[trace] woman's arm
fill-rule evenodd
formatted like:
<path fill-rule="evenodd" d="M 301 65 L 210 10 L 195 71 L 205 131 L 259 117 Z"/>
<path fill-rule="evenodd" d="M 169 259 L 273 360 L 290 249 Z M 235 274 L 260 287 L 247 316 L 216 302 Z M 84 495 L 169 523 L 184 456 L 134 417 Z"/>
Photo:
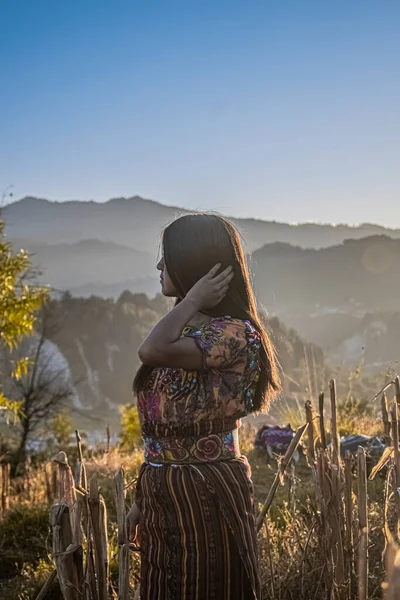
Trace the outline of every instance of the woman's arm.
<path fill-rule="evenodd" d="M 215 306 L 224 298 L 229 288 L 229 284 L 233 277 L 232 267 L 228 267 L 221 274 L 217 275 L 220 265 L 216 265 L 208 274 L 197 282 L 182 301 L 173 308 L 153 329 L 141 345 L 138 352 L 139 358 L 146 365 L 188 369 L 200 369 L 202 365 L 202 354 L 193 339 L 181 337 L 182 331 L 189 321 L 201 310 Z"/>

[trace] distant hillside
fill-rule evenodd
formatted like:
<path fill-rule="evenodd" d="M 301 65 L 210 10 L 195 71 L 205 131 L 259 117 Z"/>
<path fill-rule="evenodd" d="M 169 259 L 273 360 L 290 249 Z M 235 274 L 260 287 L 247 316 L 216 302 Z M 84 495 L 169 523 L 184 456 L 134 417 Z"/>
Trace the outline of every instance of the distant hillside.
<path fill-rule="evenodd" d="M 30 240 L 42 244 L 72 243 L 88 239 L 97 239 L 104 242 L 112 242 L 156 255 L 161 230 L 178 215 L 186 212 L 180 208 L 167 206 L 136 196 L 131 198 L 115 198 L 103 203 L 72 201 L 59 203 L 32 197 L 27 197 L 3 208 L 3 214 L 7 222 L 8 235 L 12 238 Z M 232 219 L 243 232 L 250 251 L 259 248 L 267 243 L 282 242 L 305 248 L 321 248 L 342 243 L 347 238 L 357 239 L 369 236 L 385 234 L 394 238 L 400 238 L 400 230 L 389 230 L 376 225 L 366 224 L 357 227 L 310 224 L 293 225 L 252 219 Z"/>
<path fill-rule="evenodd" d="M 395 373 L 399 371 L 400 355 L 400 310 L 389 312 L 377 311 L 360 316 L 341 313 L 303 317 L 291 320 L 293 325 L 298 327 L 299 332 L 311 342 L 319 345 L 323 348 L 330 363 L 338 365 L 342 364 L 347 365 L 363 364 L 364 368 L 382 373 L 392 369 Z"/>
<path fill-rule="evenodd" d="M 362 355 L 369 364 L 384 364 L 389 354 L 377 348 L 392 348 L 392 327 L 386 328 L 387 320 L 377 343 L 376 331 L 380 326 L 361 321 L 367 313 L 399 313 L 400 283 L 400 231 L 369 225 L 357 227 L 303 224 L 296 226 L 248 219 L 235 221 L 245 233 L 249 248 L 253 248 L 252 265 L 257 297 L 271 315 L 277 316 L 307 339 L 319 344 L 336 361 L 353 361 Z M 8 233 L 16 245 L 26 247 L 33 255 L 33 262 L 42 272 L 41 281 L 49 283 L 58 290 L 69 290 L 76 296 L 100 296 L 116 300 L 125 289 L 133 293 L 145 292 L 153 297 L 159 290 L 158 276 L 155 269 L 161 229 L 183 210 L 166 206 L 137 197 L 128 199 L 114 199 L 104 204 L 89 202 L 56 203 L 28 197 L 4 208 Z"/>
<path fill-rule="evenodd" d="M 279 315 L 288 323 L 294 323 L 296 319 L 308 316 L 342 312 L 356 314 L 378 310 L 399 310 L 400 286 L 400 241 L 384 236 L 376 236 L 359 240 L 349 240 L 338 246 L 319 250 L 302 249 L 282 244 L 267 245 L 253 254 L 253 266 L 256 290 L 258 297 L 272 313 Z"/>
<path fill-rule="evenodd" d="M 145 295 L 124 292 L 117 301 L 94 297 L 88 299 L 74 298 L 66 294 L 59 300 L 53 300 L 47 308 L 52 322 L 58 324 L 51 337 L 67 360 L 72 374 L 72 380 L 80 382 L 77 388 L 81 403 L 94 419 L 104 419 L 117 421 L 119 417 L 118 406 L 132 401 L 131 385 L 134 374 L 138 366 L 137 350 L 143 338 L 167 310 L 167 301 L 160 295 L 150 301 Z M 277 347 L 279 359 L 284 370 L 290 378 L 296 380 L 301 376 L 305 347 L 310 348 L 294 330 L 287 331 L 278 318 L 268 320 L 271 334 Z M 323 355 L 321 350 L 314 345 L 312 352 L 319 367 L 323 362 Z"/>
<path fill-rule="evenodd" d="M 96 240 L 84 240 L 76 243 L 40 244 L 34 241 L 14 240 L 15 247 L 26 247 L 32 255 L 32 261 L 40 273 L 40 281 L 49 284 L 56 289 L 73 291 L 77 295 L 87 295 L 94 294 L 117 297 L 128 287 L 131 291 L 146 292 L 154 295 L 159 289 L 155 258 L 150 254 L 111 242 L 107 242 Z M 122 287 L 118 284 L 129 281 L 129 284 Z"/>

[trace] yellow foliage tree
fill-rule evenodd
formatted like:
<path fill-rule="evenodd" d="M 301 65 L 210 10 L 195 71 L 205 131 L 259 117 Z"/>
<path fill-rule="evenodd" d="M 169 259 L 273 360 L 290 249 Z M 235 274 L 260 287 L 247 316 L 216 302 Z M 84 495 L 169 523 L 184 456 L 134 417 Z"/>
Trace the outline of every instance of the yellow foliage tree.
<path fill-rule="evenodd" d="M 14 253 L 11 243 L 6 239 L 4 231 L 4 223 L 0 218 L 0 356 L 17 348 L 22 338 L 33 331 L 37 312 L 47 296 L 49 289 L 29 283 L 29 276 L 32 266 L 28 253 L 23 250 Z M 0 365 L 0 410 L 12 411 L 15 415 L 19 413 L 20 403 L 6 397 L 3 392 L 2 384 L 3 376 Z M 27 358 L 22 358 L 15 365 L 12 376 L 18 379 L 27 371 L 29 362 Z"/>
<path fill-rule="evenodd" d="M 126 405 L 121 408 L 121 445 L 124 450 L 132 450 L 138 447 L 141 442 L 141 430 L 139 416 L 137 408 L 135 405 Z"/>

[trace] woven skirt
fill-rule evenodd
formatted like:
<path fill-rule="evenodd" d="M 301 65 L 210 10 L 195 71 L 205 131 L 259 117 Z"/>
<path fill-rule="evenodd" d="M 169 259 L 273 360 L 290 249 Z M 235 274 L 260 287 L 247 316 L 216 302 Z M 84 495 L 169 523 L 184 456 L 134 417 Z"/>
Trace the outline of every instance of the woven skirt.
<path fill-rule="evenodd" d="M 203 464 L 187 464 L 183 465 L 165 464 L 156 467 L 148 463 L 142 465 L 137 485 L 136 501 L 141 512 L 140 532 L 141 566 L 140 600 L 261 600 L 257 553 L 257 542 L 253 498 L 253 487 L 250 475 L 250 468 L 245 457 Z"/>

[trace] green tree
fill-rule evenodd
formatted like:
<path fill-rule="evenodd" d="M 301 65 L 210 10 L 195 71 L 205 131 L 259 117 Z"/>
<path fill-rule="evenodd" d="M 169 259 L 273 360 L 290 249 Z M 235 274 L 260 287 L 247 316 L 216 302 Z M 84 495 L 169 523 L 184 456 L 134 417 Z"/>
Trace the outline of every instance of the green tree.
<path fill-rule="evenodd" d="M 64 410 L 55 415 L 52 420 L 51 427 L 51 431 L 56 441 L 59 446 L 67 446 L 70 440 L 73 430 L 70 413 Z"/>
<path fill-rule="evenodd" d="M 5 238 L 4 223 L 0 218 L 0 358 L 15 351 L 23 337 L 32 333 L 35 323 L 36 313 L 44 301 L 48 293 L 48 289 L 33 284 L 30 279 L 32 272 L 32 266 L 28 253 L 23 250 L 14 253 L 11 243 Z M 0 365 L 0 410 L 7 410 L 17 414 L 20 408 L 20 403 L 4 395 L 1 382 L 4 378 Z M 14 365 L 12 376 L 17 379 L 21 378 L 28 370 L 28 358 L 20 358 Z"/>
<path fill-rule="evenodd" d="M 121 447 L 126 450 L 132 450 L 141 444 L 141 430 L 138 411 L 136 405 L 126 405 L 121 408 Z"/>

